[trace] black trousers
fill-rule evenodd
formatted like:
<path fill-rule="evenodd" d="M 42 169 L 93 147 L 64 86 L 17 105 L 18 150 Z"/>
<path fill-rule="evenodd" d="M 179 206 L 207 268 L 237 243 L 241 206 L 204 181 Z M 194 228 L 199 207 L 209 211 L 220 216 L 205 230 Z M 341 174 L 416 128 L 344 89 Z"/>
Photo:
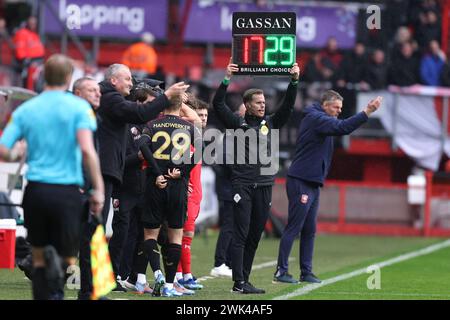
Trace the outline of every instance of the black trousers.
<path fill-rule="evenodd" d="M 137 277 L 137 273 L 146 273 L 138 269 L 143 267 L 139 262 L 140 257 L 139 252 L 143 252 L 142 248 L 144 240 L 144 230 L 141 219 L 142 213 L 142 208 L 138 206 L 133 209 L 130 213 L 130 217 L 128 234 L 122 254 L 122 258 L 120 264 L 119 274 L 123 280 L 128 278 L 133 279 Z"/>
<path fill-rule="evenodd" d="M 234 225 L 233 236 L 232 259 L 233 281 L 248 281 L 250 275 L 253 262 L 256 251 L 270 211 L 272 194 L 272 186 L 267 186 L 248 185 L 244 186 L 233 186 L 234 212 Z"/>
<path fill-rule="evenodd" d="M 119 209 L 114 214 L 112 225 L 113 234 L 109 242 L 109 249 L 113 270 L 116 276 L 120 274 L 123 281 L 121 270 L 121 263 L 123 260 L 124 253 L 128 259 L 124 262 L 131 265 L 138 232 L 137 227 L 138 229 L 136 218 L 133 216 L 137 215 L 140 218 L 143 208 L 143 195 L 135 194 L 122 191 L 119 196 Z M 128 244 L 127 242 L 129 237 L 130 224 L 132 215 L 133 217 L 133 228 L 131 229 L 133 233 L 133 237 Z M 134 213 L 135 210 L 139 212 Z"/>
<path fill-rule="evenodd" d="M 79 254 L 80 276 L 80 286 L 79 299 L 90 299 L 93 289 L 92 278 L 90 242 L 98 224 L 98 222 L 93 218 L 89 212 L 89 204 L 87 196 L 85 199 L 84 216 L 81 226 L 80 249 Z M 117 182 L 114 178 L 107 176 L 103 176 L 105 188 L 105 204 L 102 213 L 103 226 L 105 227 L 110 209 L 110 201 L 113 193 L 114 187 Z"/>
<path fill-rule="evenodd" d="M 233 235 L 233 201 L 219 200 L 219 222 L 220 230 L 216 245 L 215 254 L 215 261 L 214 266 L 217 267 L 225 263 L 226 265 L 231 267 L 231 247 Z"/>
<path fill-rule="evenodd" d="M 86 199 L 86 215 L 89 215 L 82 221 L 81 228 L 81 235 L 79 256 L 80 278 L 80 290 L 78 296 L 79 299 L 85 300 L 89 300 L 93 291 L 93 287 L 92 274 L 90 254 L 91 254 L 90 247 L 90 242 L 98 224 L 98 222 L 93 219 L 89 212 L 89 204 Z"/>

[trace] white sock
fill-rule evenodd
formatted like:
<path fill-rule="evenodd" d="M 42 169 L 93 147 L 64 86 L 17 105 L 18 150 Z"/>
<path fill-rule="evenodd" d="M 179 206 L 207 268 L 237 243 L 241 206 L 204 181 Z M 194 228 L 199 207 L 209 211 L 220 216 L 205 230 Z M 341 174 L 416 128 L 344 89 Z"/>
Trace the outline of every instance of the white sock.
<path fill-rule="evenodd" d="M 169 289 L 169 290 L 173 289 L 173 283 L 166 283 L 165 282 L 164 287 Z"/>
<path fill-rule="evenodd" d="M 146 276 L 145 274 L 138 273 L 137 278 L 137 282 L 141 284 L 145 284 L 147 283 Z"/>
<path fill-rule="evenodd" d="M 184 277 L 184 281 L 188 281 L 188 280 L 193 278 L 192 274 L 190 273 L 186 273 L 188 274 L 184 274 L 183 279 Z"/>
<path fill-rule="evenodd" d="M 160 270 L 156 270 L 155 272 L 154 270 L 154 276 L 156 280 L 160 274 L 161 275 L 162 275 L 162 271 Z"/>
<path fill-rule="evenodd" d="M 183 275 L 182 272 L 176 272 L 175 279 L 180 280 L 178 279 L 183 279 Z"/>

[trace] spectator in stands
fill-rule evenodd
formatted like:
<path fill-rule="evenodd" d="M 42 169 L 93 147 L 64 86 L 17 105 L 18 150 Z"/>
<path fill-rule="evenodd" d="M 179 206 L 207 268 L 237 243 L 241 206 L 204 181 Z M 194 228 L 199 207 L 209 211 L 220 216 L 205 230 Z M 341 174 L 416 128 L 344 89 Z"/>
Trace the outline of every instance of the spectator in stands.
<path fill-rule="evenodd" d="M 2 43 L 4 40 L 11 51 L 14 51 L 14 45 L 6 27 L 6 22 L 4 18 L 0 18 L 0 48 L 2 48 Z M 2 56 L 1 53 L 1 49 L 0 52 L 0 64 L 4 63 L 3 62 Z"/>
<path fill-rule="evenodd" d="M 417 42 L 414 39 L 409 28 L 405 26 L 402 26 L 397 29 L 394 39 L 394 41 L 390 50 L 390 55 L 392 59 L 396 58 L 396 57 L 400 56 L 401 49 L 403 44 L 407 42 L 411 44 L 414 52 L 417 52 L 418 46 Z"/>
<path fill-rule="evenodd" d="M 411 32 L 408 27 L 404 26 L 402 26 L 397 29 L 394 39 L 395 43 L 400 45 L 405 42 L 409 42 L 413 40 Z"/>
<path fill-rule="evenodd" d="M 389 22 L 386 30 L 389 34 L 393 34 L 401 26 L 408 25 L 408 18 L 409 8 L 411 5 L 411 1 L 399 0 L 392 0 L 386 2 L 386 6 L 385 15 Z"/>
<path fill-rule="evenodd" d="M 433 11 L 430 10 L 424 14 L 424 17 L 416 31 L 416 37 L 420 48 L 424 49 L 431 40 L 435 40 L 439 41 L 441 37 L 441 25 L 438 18 L 437 14 Z"/>
<path fill-rule="evenodd" d="M 413 45 L 409 42 L 404 42 L 401 46 L 400 52 L 393 55 L 392 62 L 389 67 L 388 76 L 388 82 L 395 85 L 402 86 L 408 86 L 413 85 L 419 83 L 419 62 L 414 53 Z"/>
<path fill-rule="evenodd" d="M 439 14 L 440 10 L 438 5 L 435 0 L 422 0 L 418 1 L 414 1 L 416 2 L 411 4 L 410 17 L 410 21 L 416 29 L 422 24 L 424 24 L 427 19 L 427 14 L 429 11 L 433 11 L 434 13 Z"/>
<path fill-rule="evenodd" d="M 387 66 L 385 62 L 385 56 L 384 52 L 380 49 L 376 49 L 372 54 L 368 64 L 364 73 L 363 81 L 369 85 L 369 90 L 377 90 L 385 88 L 387 83 Z"/>
<path fill-rule="evenodd" d="M 305 81 L 310 83 L 315 82 L 332 81 L 334 74 L 335 70 L 333 65 L 331 61 L 327 58 L 322 58 L 320 54 L 315 52 L 307 64 L 305 68 Z"/>
<path fill-rule="evenodd" d="M 157 71 L 157 54 L 153 46 L 154 42 L 154 37 L 150 32 L 146 32 L 142 34 L 140 42 L 133 44 L 126 50 L 123 56 L 122 63 L 128 66 L 134 75 L 138 77 L 143 78 L 150 76 L 152 77 Z"/>
<path fill-rule="evenodd" d="M 323 60 L 325 58 L 331 61 L 334 70 L 337 70 L 339 67 L 343 58 L 343 57 L 338 48 L 338 44 L 336 38 L 332 37 L 330 37 L 327 42 L 326 47 L 322 50 L 320 52 L 320 56 Z"/>
<path fill-rule="evenodd" d="M 367 63 L 367 58 L 365 45 L 361 42 L 357 42 L 353 50 L 347 55 L 344 58 L 338 72 L 338 76 L 337 87 L 343 87 L 348 86 L 348 84 L 354 85 L 355 84 L 362 84 L 364 74 Z"/>
<path fill-rule="evenodd" d="M 330 37 L 327 41 L 326 45 L 324 49 L 320 51 L 320 57 L 322 62 L 327 65 L 327 69 L 330 68 L 332 72 L 330 79 L 333 83 L 336 81 L 336 76 L 337 72 L 340 67 L 343 58 L 342 54 L 338 48 L 338 44 L 336 38 Z"/>
<path fill-rule="evenodd" d="M 426 85 L 433 86 L 437 86 L 441 85 L 441 81 L 440 77 L 443 69 L 446 62 L 446 58 L 445 54 L 441 49 L 438 42 L 436 40 L 432 40 L 429 44 L 429 52 L 422 58 L 420 66 L 420 74 L 422 83 Z"/>
<path fill-rule="evenodd" d="M 37 32 L 37 18 L 31 15 L 28 19 L 24 27 L 19 29 L 14 36 L 13 41 L 15 48 L 15 56 L 20 66 L 19 66 L 21 70 L 29 66 L 29 64 L 35 60 L 39 60 L 44 58 L 45 53 L 45 49 L 43 45 Z"/>
<path fill-rule="evenodd" d="M 342 110 L 341 117 L 345 119 L 355 113 L 357 94 L 358 90 L 368 90 L 368 85 L 363 79 L 367 64 L 368 63 L 365 45 L 361 42 L 357 42 L 354 47 L 354 49 L 345 56 L 338 71 L 337 78 L 337 84 L 343 97 L 347 102 Z"/>

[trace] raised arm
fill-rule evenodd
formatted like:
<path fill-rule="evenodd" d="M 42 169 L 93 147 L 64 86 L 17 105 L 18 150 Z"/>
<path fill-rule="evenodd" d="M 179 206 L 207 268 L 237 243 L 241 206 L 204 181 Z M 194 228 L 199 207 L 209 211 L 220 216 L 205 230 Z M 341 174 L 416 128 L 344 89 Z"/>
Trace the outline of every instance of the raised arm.
<path fill-rule="evenodd" d="M 137 104 L 139 103 L 125 100 L 119 92 L 115 92 L 108 95 L 109 99 L 108 104 L 104 106 L 108 109 L 105 113 L 112 117 L 127 123 L 143 124 L 156 118 L 169 104 L 169 100 L 173 99 L 183 94 L 189 86 L 184 84 L 184 82 L 180 82 L 169 87 L 164 94 L 151 101 L 144 104 Z"/>
<path fill-rule="evenodd" d="M 201 127 L 201 120 L 197 113 L 198 112 L 196 112 L 183 102 L 180 111 L 180 116 L 182 119 L 191 123 L 198 127 Z"/>
<path fill-rule="evenodd" d="M 299 79 L 300 70 L 296 62 L 291 69 L 290 74 L 291 72 L 291 81 L 289 85 L 285 94 L 283 102 L 279 109 L 271 116 L 271 120 L 273 124 L 274 128 L 281 128 L 285 124 L 286 124 L 290 117 L 293 111 L 296 97 L 297 93 L 297 86 Z"/>
<path fill-rule="evenodd" d="M 220 119 L 227 129 L 235 129 L 240 127 L 242 121 L 240 117 L 234 114 L 229 107 L 225 103 L 226 92 L 231 78 L 233 73 L 234 72 L 238 71 L 237 65 L 231 63 L 231 57 L 230 62 L 227 67 L 226 72 L 224 79 L 217 90 L 215 95 L 213 99 L 213 107 L 219 119 Z"/>
<path fill-rule="evenodd" d="M 344 120 L 342 120 L 329 116 L 324 115 L 319 118 L 317 123 L 314 129 L 321 134 L 325 135 L 338 136 L 349 134 L 355 130 L 368 120 L 368 117 L 380 107 L 382 99 L 379 95 L 378 97 L 370 101 L 364 111 L 363 111 Z"/>

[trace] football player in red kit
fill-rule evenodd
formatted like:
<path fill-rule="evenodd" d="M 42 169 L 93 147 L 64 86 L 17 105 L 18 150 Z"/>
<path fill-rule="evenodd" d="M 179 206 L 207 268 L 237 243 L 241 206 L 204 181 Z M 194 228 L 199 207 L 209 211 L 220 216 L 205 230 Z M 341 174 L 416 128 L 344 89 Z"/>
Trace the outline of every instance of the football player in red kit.
<path fill-rule="evenodd" d="M 201 171 L 202 162 L 200 162 L 195 165 L 190 174 L 188 203 L 187 218 L 183 228 L 182 249 L 180 262 L 178 266 L 176 276 L 178 283 L 182 284 L 185 288 L 192 290 L 198 290 L 203 288 L 203 285 L 197 282 L 193 276 L 191 270 L 191 243 L 195 233 L 195 223 L 200 211 L 200 205 L 202 198 Z M 196 111 L 201 121 L 201 125 L 204 130 L 206 126 L 208 115 L 208 104 L 200 100 L 190 96 L 187 103 L 190 107 Z"/>

